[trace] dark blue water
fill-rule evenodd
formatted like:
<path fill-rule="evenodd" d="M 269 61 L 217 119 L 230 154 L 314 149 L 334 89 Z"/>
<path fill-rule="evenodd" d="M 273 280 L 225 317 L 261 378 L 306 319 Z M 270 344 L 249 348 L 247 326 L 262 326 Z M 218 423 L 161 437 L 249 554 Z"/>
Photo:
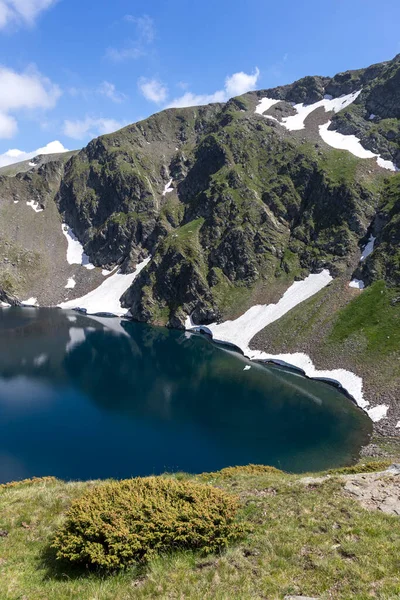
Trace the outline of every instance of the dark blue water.
<path fill-rule="evenodd" d="M 52 475 L 65 479 L 118 478 L 180 470 L 191 472 L 215 470 L 226 466 L 253 463 L 267 464 L 298 472 L 349 464 L 357 458 L 361 446 L 367 442 L 371 431 L 371 422 L 353 403 L 333 387 L 273 368 L 252 364 L 250 371 L 242 370 L 249 362 L 216 346 L 201 336 L 113 319 L 96 320 L 76 313 L 49 309 L 0 309 L 0 482 L 35 476 Z"/>

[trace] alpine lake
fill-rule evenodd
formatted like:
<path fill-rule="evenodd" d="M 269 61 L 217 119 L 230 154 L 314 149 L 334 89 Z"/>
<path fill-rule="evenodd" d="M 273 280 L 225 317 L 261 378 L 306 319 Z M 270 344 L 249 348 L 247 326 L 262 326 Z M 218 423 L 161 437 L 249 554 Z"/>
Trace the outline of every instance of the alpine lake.
<path fill-rule="evenodd" d="M 154 327 L 115 318 L 91 317 L 75 312 L 56 309 L 0 308 L 0 483 L 19 479 L 51 475 L 67 480 L 129 477 L 180 471 L 195 473 L 218 470 L 227 466 L 254 464 L 272 465 L 290 472 L 314 471 L 352 464 L 357 460 L 362 446 L 367 444 L 372 430 L 372 423 L 365 413 L 338 389 L 326 383 L 309 379 L 282 368 L 252 363 L 239 354 L 215 344 L 203 335 Z"/>

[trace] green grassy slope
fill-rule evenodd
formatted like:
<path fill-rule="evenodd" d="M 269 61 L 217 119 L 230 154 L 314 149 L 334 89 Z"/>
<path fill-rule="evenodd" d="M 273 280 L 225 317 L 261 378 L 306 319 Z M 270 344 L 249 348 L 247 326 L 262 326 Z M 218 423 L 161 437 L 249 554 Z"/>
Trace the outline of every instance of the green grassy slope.
<path fill-rule="evenodd" d="M 316 596 L 322 599 L 362 600 L 372 597 L 385 600 L 397 598 L 400 591 L 398 572 L 398 558 L 400 551 L 399 518 L 365 510 L 342 492 L 344 481 L 335 477 L 307 485 L 297 476 L 262 469 L 240 468 L 200 475 L 192 479 L 217 486 L 238 495 L 241 501 L 240 520 L 245 523 L 247 532 L 243 539 L 222 554 L 204 556 L 188 552 L 177 552 L 154 559 L 146 566 L 109 576 L 71 569 L 55 562 L 53 554 L 49 547 L 54 533 L 71 501 L 99 482 L 66 483 L 52 479 L 0 488 L 0 529 L 8 531 L 8 537 L 0 537 L 0 600 L 15 600 L 23 598 L 34 600 L 119 600 L 150 598 L 187 598 L 191 600 L 218 599 L 260 599 L 281 600 L 287 594 Z M 373 468 L 377 470 L 385 468 L 386 464 L 378 462 Z M 371 470 L 368 465 L 351 471 Z M 174 477 L 193 478 L 189 475 L 179 474 Z"/>

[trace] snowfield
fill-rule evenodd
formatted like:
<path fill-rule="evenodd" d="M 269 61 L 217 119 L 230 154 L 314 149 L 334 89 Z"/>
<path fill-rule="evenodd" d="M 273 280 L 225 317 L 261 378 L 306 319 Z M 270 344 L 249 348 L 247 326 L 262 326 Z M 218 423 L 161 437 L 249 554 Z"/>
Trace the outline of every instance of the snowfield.
<path fill-rule="evenodd" d="M 232 321 L 226 321 L 220 324 L 215 323 L 208 326 L 216 340 L 233 343 L 242 349 L 247 349 L 252 338 L 269 324 L 279 319 L 290 310 L 322 289 L 333 280 L 328 270 L 323 270 L 321 273 L 309 275 L 305 280 L 294 282 L 277 304 L 263 305 L 257 305 L 252 307 L 236 320 Z"/>
<path fill-rule="evenodd" d="M 65 224 L 62 224 L 62 231 L 67 240 L 68 245 L 67 248 L 67 253 L 66 258 L 69 265 L 76 264 L 83 266 L 88 269 L 93 269 L 96 267 L 90 263 L 89 257 L 85 253 L 82 245 L 69 226 Z"/>
<path fill-rule="evenodd" d="M 89 314 L 101 312 L 107 312 L 112 313 L 117 316 L 122 316 L 126 314 L 127 310 L 122 307 L 120 303 L 120 298 L 129 287 L 140 272 L 150 261 L 150 256 L 136 266 L 135 272 L 128 274 L 123 274 L 118 271 L 103 281 L 100 286 L 90 292 L 83 297 L 61 303 L 59 307 L 64 309 L 81 308 L 85 308 Z"/>
<path fill-rule="evenodd" d="M 274 105 L 281 101 L 279 100 L 272 99 L 265 97 L 260 100 L 260 101 L 255 110 L 256 113 L 261 115 L 270 108 Z"/>
<path fill-rule="evenodd" d="M 292 105 L 296 112 L 296 114 L 284 118 L 280 121 L 274 117 L 269 115 L 263 115 L 263 113 L 279 101 L 266 97 L 262 98 L 256 108 L 254 112 L 278 123 L 290 131 L 298 131 L 305 128 L 305 121 L 308 116 L 318 108 L 324 108 L 326 113 L 333 112 L 337 113 L 350 105 L 357 99 L 362 90 L 358 90 L 349 94 L 336 98 L 326 95 L 323 100 L 308 105 L 301 103 Z M 349 151 L 355 156 L 363 159 L 376 158 L 377 164 L 382 168 L 392 171 L 398 171 L 398 169 L 392 161 L 383 159 L 380 155 L 374 153 L 364 148 L 358 138 L 353 135 L 345 135 L 333 130 L 329 130 L 331 120 L 326 123 L 319 126 L 319 134 L 325 143 L 334 148 Z M 372 113 L 368 119 L 372 120 L 376 117 Z"/>
<path fill-rule="evenodd" d="M 353 103 L 357 98 L 361 92 L 361 90 L 334 99 L 330 96 L 326 95 L 323 100 L 317 102 L 309 105 L 301 104 L 297 104 L 293 107 L 297 112 L 297 114 L 292 116 L 286 117 L 282 119 L 282 125 L 291 131 L 304 129 L 305 127 L 304 121 L 312 112 L 321 107 L 325 108 L 325 112 L 334 112 L 336 113 Z"/>
<path fill-rule="evenodd" d="M 382 159 L 380 156 L 364 148 L 361 144 L 360 140 L 354 135 L 345 135 L 333 130 L 329 130 L 329 127 L 332 121 L 328 121 L 328 123 L 319 126 L 319 132 L 321 137 L 325 143 L 334 148 L 343 150 L 347 150 L 357 157 L 362 159 L 371 158 L 376 158 L 379 166 L 391 171 L 397 171 L 397 168 L 392 161 Z"/>
<path fill-rule="evenodd" d="M 253 337 L 268 325 L 279 319 L 297 305 L 314 295 L 333 281 L 329 271 L 325 270 L 318 274 L 311 274 L 305 280 L 293 283 L 277 304 L 263 305 L 254 306 L 237 319 L 219 324 L 215 323 L 202 328 L 209 331 L 216 342 L 225 342 L 233 344 L 241 349 L 250 360 L 271 361 L 284 366 L 296 367 L 302 370 L 307 377 L 324 379 L 337 383 L 352 396 L 360 408 L 364 409 L 373 421 L 379 421 L 387 415 L 388 406 L 383 404 L 369 409 L 369 402 L 363 397 L 363 383 L 361 377 L 345 369 L 323 370 L 316 369 L 310 357 L 303 353 L 297 353 L 273 355 L 262 351 L 250 349 L 249 345 Z M 185 324 L 186 330 L 198 330 L 199 326 L 194 325 L 189 315 Z"/>

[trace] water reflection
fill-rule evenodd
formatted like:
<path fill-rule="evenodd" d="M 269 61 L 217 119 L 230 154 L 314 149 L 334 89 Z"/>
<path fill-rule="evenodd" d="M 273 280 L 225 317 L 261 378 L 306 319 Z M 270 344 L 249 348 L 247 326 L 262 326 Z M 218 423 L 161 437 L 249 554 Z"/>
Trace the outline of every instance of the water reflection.
<path fill-rule="evenodd" d="M 47 309 L 31 310 L 9 309 L 0 313 L 0 455 L 10 457 L 19 465 L 16 474 L 24 464 L 24 476 L 51 474 L 66 478 L 125 476 L 178 469 L 196 472 L 251 462 L 272 464 L 296 471 L 315 469 L 351 462 L 370 433 L 370 423 L 366 416 L 334 388 L 273 368 L 251 365 L 251 369 L 244 370 L 246 363 L 242 358 L 218 348 L 203 338 L 175 331 L 112 319 L 90 318 L 76 313 Z M 0 464 L 0 480 L 9 477 L 10 464 L 3 458 Z"/>

